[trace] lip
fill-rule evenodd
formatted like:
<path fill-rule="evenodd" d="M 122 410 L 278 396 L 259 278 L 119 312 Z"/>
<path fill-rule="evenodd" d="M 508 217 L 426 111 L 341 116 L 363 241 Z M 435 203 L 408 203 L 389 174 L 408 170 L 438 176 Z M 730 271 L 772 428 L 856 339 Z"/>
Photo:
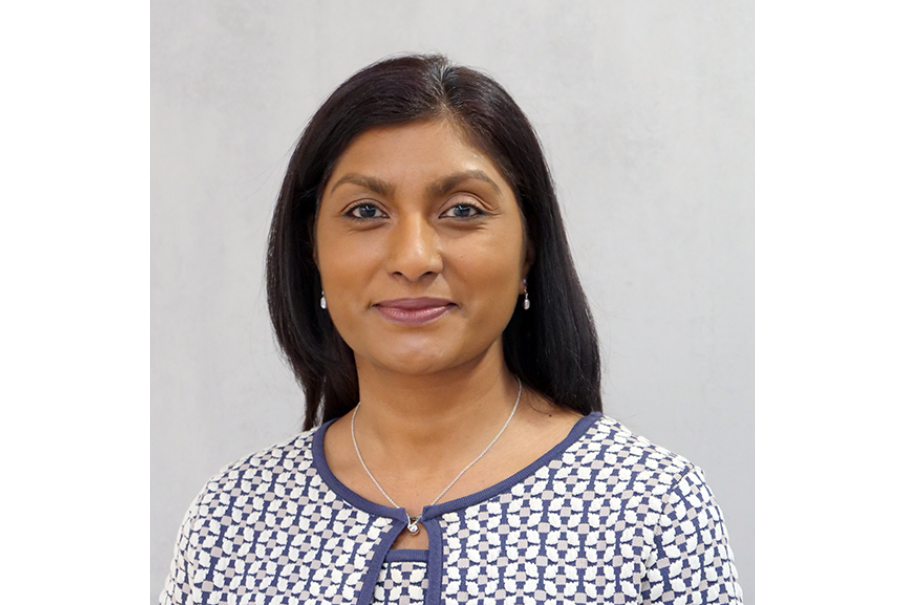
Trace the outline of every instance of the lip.
<path fill-rule="evenodd" d="M 380 301 L 374 305 L 378 312 L 387 319 L 395 323 L 411 326 L 420 326 L 431 322 L 441 317 L 455 306 L 450 300 L 440 298 L 423 297 L 419 298 L 403 298 Z"/>

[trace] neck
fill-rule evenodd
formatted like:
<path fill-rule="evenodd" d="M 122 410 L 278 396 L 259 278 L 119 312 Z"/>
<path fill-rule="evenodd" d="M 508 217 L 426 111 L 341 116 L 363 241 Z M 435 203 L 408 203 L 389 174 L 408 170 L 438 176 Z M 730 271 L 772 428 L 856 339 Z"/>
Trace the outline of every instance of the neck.
<path fill-rule="evenodd" d="M 356 428 L 360 440 L 375 457 L 388 461 L 404 459 L 426 469 L 454 462 L 481 449 L 493 438 L 506 421 L 515 403 L 518 391 L 518 381 L 508 372 L 500 354 L 497 364 L 485 359 L 469 366 L 451 369 L 428 375 L 403 375 L 383 370 L 367 363 L 358 362 L 361 403 L 357 413 Z"/>

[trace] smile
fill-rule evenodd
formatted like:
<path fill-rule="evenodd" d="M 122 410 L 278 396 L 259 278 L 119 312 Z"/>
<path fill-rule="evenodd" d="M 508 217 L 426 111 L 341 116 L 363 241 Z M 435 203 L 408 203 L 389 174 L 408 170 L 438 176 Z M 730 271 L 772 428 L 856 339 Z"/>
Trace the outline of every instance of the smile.
<path fill-rule="evenodd" d="M 409 326 L 420 326 L 431 322 L 439 318 L 456 305 L 445 299 L 433 298 L 415 298 L 413 299 L 398 299 L 381 301 L 374 306 L 385 318 L 393 322 Z"/>

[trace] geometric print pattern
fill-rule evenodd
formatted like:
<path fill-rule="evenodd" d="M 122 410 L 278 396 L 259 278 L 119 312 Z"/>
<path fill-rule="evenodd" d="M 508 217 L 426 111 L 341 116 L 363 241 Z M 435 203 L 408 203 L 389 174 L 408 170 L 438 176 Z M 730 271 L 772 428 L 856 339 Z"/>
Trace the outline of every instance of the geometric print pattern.
<path fill-rule="evenodd" d="M 449 569 L 443 597 L 453 603 L 487 598 L 524 603 L 738 603 L 741 597 L 721 515 L 699 470 L 685 460 L 643 440 L 609 419 L 604 419 L 573 447 L 508 491 L 475 506 L 445 514 L 445 563 Z"/>
<path fill-rule="evenodd" d="M 161 603 L 351 603 L 372 557 L 377 539 L 392 525 L 391 520 L 370 515 L 345 504 L 323 483 L 312 462 L 311 433 L 306 433 L 284 446 L 276 447 L 240 462 L 211 480 L 190 508 L 179 534 L 175 557 Z"/>
<path fill-rule="evenodd" d="M 414 605 L 423 603 L 427 589 L 427 567 L 425 562 L 405 561 L 384 563 L 375 588 L 373 603 L 383 605 Z"/>
<path fill-rule="evenodd" d="M 160 604 L 370 603 L 438 605 L 442 603 L 610 603 L 741 604 L 742 596 L 722 516 L 700 470 L 684 459 L 650 443 L 611 419 L 594 413 L 582 419 L 565 441 L 523 471 L 479 494 L 426 508 L 423 517 L 430 541 L 430 551 L 389 551 L 390 546 L 405 524 L 400 511 L 367 502 L 340 485 L 326 466 L 322 448 L 324 426 L 240 461 L 211 479 L 188 511 L 177 540 L 175 556 Z"/>

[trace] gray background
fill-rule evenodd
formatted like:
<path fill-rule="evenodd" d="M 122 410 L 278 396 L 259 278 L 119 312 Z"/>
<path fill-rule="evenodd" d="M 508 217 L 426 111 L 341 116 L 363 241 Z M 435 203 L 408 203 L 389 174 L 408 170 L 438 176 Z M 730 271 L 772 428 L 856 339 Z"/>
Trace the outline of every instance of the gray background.
<path fill-rule="evenodd" d="M 577 265 L 596 317 L 607 367 L 604 403 L 606 412 L 652 440 L 701 465 L 724 511 L 747 603 L 754 604 L 754 2 L 473 2 L 181 2 L 157 0 L 152 6 L 151 37 L 151 602 L 162 588 L 181 516 L 206 479 L 229 462 L 292 435 L 300 428 L 303 400 L 271 337 L 263 283 L 264 255 L 269 218 L 290 150 L 316 107 L 352 72 L 385 56 L 405 51 L 441 51 L 456 62 L 485 69 L 508 89 L 537 128 L 557 184 Z"/>

